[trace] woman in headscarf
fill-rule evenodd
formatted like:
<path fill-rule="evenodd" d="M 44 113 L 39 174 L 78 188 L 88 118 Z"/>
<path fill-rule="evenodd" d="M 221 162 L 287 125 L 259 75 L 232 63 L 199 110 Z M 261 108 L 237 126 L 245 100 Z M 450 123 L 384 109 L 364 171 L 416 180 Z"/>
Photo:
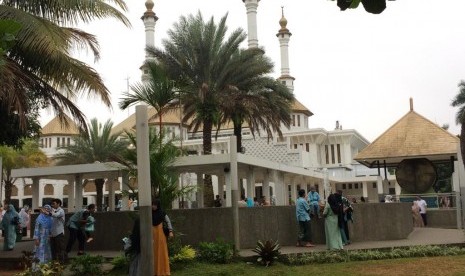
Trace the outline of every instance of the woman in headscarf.
<path fill-rule="evenodd" d="M 343 249 L 343 245 L 341 235 L 339 223 L 339 215 L 341 211 L 340 205 L 337 200 L 335 194 L 331 194 L 328 198 L 326 204 L 324 208 L 323 215 L 325 219 L 325 231 L 326 243 L 327 249 L 332 250 L 338 250 Z"/>
<path fill-rule="evenodd" d="M 168 217 L 161 207 L 161 203 L 159 199 L 155 199 L 152 203 L 152 222 L 153 242 L 154 264 L 154 275 L 170 275 L 170 270 L 168 253 L 167 240 L 167 236 L 171 238 L 173 235 L 171 223 Z M 166 222 L 168 234 L 164 234 L 163 222 Z"/>
<path fill-rule="evenodd" d="M 21 229 L 22 235 L 23 237 L 27 236 L 27 231 L 29 227 L 30 219 L 30 217 L 28 213 L 29 207 L 28 205 L 24 205 L 24 207 L 20 209 L 19 215 L 22 221 L 21 222 Z"/>
<path fill-rule="evenodd" d="M 41 210 L 41 212 L 37 218 L 35 223 L 34 234 L 33 238 L 35 243 L 35 258 L 39 260 L 39 264 L 47 263 L 52 260 L 50 239 L 52 224 L 52 219 L 51 215 L 52 209 L 50 205 L 45 205 Z"/>
<path fill-rule="evenodd" d="M 8 204 L 10 205 L 6 205 L 6 211 L 3 217 L 2 222 L 2 228 L 4 232 L 4 245 L 3 250 L 5 251 L 9 251 L 13 250 L 14 246 L 15 246 L 17 233 L 16 231 L 20 226 L 21 220 L 18 213 L 17 212 L 12 204 Z"/>

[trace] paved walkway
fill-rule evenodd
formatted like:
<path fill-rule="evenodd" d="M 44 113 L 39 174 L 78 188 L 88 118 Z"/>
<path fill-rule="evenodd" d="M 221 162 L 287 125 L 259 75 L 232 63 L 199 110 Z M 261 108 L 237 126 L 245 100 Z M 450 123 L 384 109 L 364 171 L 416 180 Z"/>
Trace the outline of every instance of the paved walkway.
<path fill-rule="evenodd" d="M 386 248 L 420 245 L 433 245 L 446 244 L 450 245 L 454 244 L 461 245 L 465 245 L 465 232 L 461 229 L 420 228 L 415 228 L 413 232 L 409 235 L 407 239 L 383 241 L 375 241 L 355 242 L 343 248 L 348 250 L 363 249 L 369 249 Z M 17 243 L 13 251 L 0 251 L 0 260 L 22 258 L 22 251 L 32 251 L 33 247 L 33 240 L 26 240 Z M 326 250 L 326 246 L 323 244 L 318 244 L 314 247 L 310 248 L 290 246 L 285 246 L 280 249 L 282 254 L 300 253 L 316 251 L 322 251 Z M 100 255 L 106 258 L 112 258 L 121 255 L 123 251 L 90 251 L 89 253 L 93 255 Z M 256 255 L 251 249 L 244 249 L 239 252 L 240 255 L 244 257 Z M 72 258 L 76 256 L 77 251 L 72 251 L 69 256 Z M 0 239 L 0 249 L 3 248 L 3 239 Z"/>

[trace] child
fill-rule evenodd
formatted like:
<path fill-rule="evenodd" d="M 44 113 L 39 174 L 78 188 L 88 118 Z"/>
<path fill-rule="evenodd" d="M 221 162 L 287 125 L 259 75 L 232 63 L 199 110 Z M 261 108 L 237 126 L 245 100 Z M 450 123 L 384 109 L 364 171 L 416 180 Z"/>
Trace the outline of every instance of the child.
<path fill-rule="evenodd" d="M 85 232 L 87 240 L 85 241 L 88 243 L 92 241 L 93 239 L 92 234 L 94 231 L 94 226 L 95 220 L 92 215 L 90 215 L 87 217 L 87 221 L 85 227 Z"/>

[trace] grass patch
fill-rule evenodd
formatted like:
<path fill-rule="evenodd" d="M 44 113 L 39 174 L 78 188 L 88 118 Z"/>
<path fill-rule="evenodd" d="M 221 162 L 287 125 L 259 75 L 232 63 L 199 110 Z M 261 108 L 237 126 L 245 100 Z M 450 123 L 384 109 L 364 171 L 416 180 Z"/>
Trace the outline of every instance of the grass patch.
<path fill-rule="evenodd" d="M 265 267 L 254 264 L 242 262 L 238 262 L 227 264 L 216 264 L 195 263 L 189 264 L 183 267 L 177 267 L 172 272 L 173 276 L 211 275 L 226 276 L 244 275 L 265 276 L 270 276 L 313 275 L 313 273 L 320 276 L 329 275 L 376 275 L 437 275 L 445 276 L 454 275 L 465 275 L 465 256 L 462 255 L 458 256 L 450 256 L 430 257 L 412 258 L 349 262 L 344 263 L 322 264 L 316 264 L 297 266 L 289 266 L 281 263 L 277 263 L 270 267 Z"/>

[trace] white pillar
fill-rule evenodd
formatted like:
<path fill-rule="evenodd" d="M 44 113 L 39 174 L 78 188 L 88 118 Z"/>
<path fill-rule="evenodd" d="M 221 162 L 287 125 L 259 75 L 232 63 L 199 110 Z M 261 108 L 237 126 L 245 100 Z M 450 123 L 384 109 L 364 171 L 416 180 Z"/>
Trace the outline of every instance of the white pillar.
<path fill-rule="evenodd" d="M 364 198 L 368 199 L 368 187 L 369 183 L 365 181 L 366 182 L 362 182 L 362 187 L 363 189 L 362 194 Z"/>
<path fill-rule="evenodd" d="M 128 189 L 129 185 L 129 175 L 127 171 L 123 171 L 122 174 L 121 180 L 122 186 L 122 190 L 127 189 Z M 121 195 L 121 199 L 122 205 L 120 211 L 126 211 L 129 209 L 127 204 L 129 199 L 127 195 L 123 196 L 124 195 Z"/>
<path fill-rule="evenodd" d="M 203 174 L 199 172 L 196 173 L 197 177 L 197 186 L 198 190 L 197 195 L 197 207 L 199 208 L 203 208 L 204 206 L 204 181 Z"/>
<path fill-rule="evenodd" d="M 137 165 L 137 174 L 139 197 L 138 201 L 140 222 L 140 245 L 141 251 L 145 254 L 141 254 L 140 265 L 141 275 L 153 275 L 154 273 L 153 265 L 154 259 L 152 229 L 152 220 L 151 187 L 149 149 L 149 130 L 147 109 L 147 105 L 138 105 L 136 108 L 136 113 Z"/>
<path fill-rule="evenodd" d="M 257 48 L 258 46 L 257 24 L 257 12 L 258 4 L 259 0 L 242 0 L 245 4 L 247 12 L 248 40 L 248 47 L 251 48 Z"/>
<path fill-rule="evenodd" d="M 276 205 L 279 206 L 288 205 L 288 199 L 287 186 L 285 182 L 284 175 L 282 172 L 274 171 L 273 175 L 273 181 L 275 186 L 276 196 Z"/>
<path fill-rule="evenodd" d="M 383 181 L 381 176 L 379 174 L 377 177 L 377 190 L 378 196 L 377 201 L 378 203 L 383 193 Z"/>
<path fill-rule="evenodd" d="M 76 210 L 75 207 L 75 187 L 74 176 L 71 176 L 67 178 L 68 184 L 68 212 L 73 212 Z"/>
<path fill-rule="evenodd" d="M 75 211 L 78 211 L 82 209 L 83 205 L 83 192 L 82 181 L 82 177 L 80 174 L 76 174 L 74 180 L 74 188 L 75 206 L 74 204 Z"/>
<path fill-rule="evenodd" d="M 223 174 L 218 174 L 218 195 L 219 195 L 222 202 L 222 207 L 225 207 L 224 193 L 225 175 Z"/>
<path fill-rule="evenodd" d="M 265 201 L 270 203 L 271 205 L 270 185 L 270 181 L 269 172 L 267 169 L 264 173 L 263 187 L 263 194 L 265 197 Z"/>
<path fill-rule="evenodd" d="M 224 178 L 226 183 L 226 199 L 225 206 L 227 207 L 231 207 L 232 205 L 232 184 L 231 175 L 229 171 L 229 169 L 227 173 L 226 171 L 224 174 Z"/>
<path fill-rule="evenodd" d="M 142 19 L 143 22 L 145 27 L 145 45 L 153 47 L 155 44 L 155 28 L 156 22 L 158 19 L 153 10 L 154 4 L 152 0 L 147 0 L 149 1 L 146 1 L 145 5 L 147 9 L 144 13 L 141 19 Z M 149 57 L 146 52 L 146 54 L 145 58 L 148 59 Z"/>
<path fill-rule="evenodd" d="M 37 177 L 33 177 L 35 178 L 32 178 L 33 183 L 32 184 L 32 207 L 31 205 L 32 210 L 36 209 L 42 205 L 40 201 L 40 179 Z"/>
<path fill-rule="evenodd" d="M 179 200 L 180 200 L 179 198 L 175 198 L 173 202 L 172 203 L 172 208 L 174 209 L 178 209 L 180 208 L 180 204 Z M 181 182 L 180 180 L 181 178 L 179 174 L 178 177 L 176 179 L 176 185 L 180 191 L 181 188 Z"/>
<path fill-rule="evenodd" d="M 292 176 L 290 178 L 291 194 L 291 198 L 294 203 L 295 203 L 295 202 L 297 198 L 297 190 L 296 177 Z"/>
<path fill-rule="evenodd" d="M 253 167 L 249 167 L 249 168 L 247 171 L 247 196 L 248 200 L 252 200 L 253 202 L 255 183 L 255 175 Z"/>

